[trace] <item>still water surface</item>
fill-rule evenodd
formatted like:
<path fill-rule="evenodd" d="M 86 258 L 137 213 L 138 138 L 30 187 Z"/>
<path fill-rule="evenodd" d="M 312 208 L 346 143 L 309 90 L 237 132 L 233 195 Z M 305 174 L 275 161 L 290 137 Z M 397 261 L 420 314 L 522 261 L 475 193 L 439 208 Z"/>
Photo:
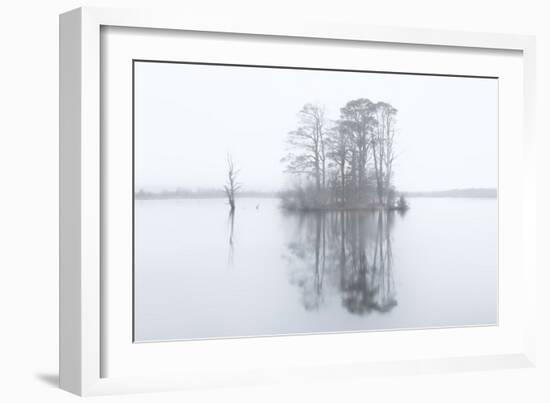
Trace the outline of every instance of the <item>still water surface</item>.
<path fill-rule="evenodd" d="M 146 341 L 309 333 L 497 324 L 497 199 L 412 198 L 406 214 L 369 212 L 289 213 L 279 208 L 279 200 L 267 198 L 243 198 L 237 200 L 237 209 L 232 219 L 225 199 L 136 200 L 135 208 L 135 341 Z"/>

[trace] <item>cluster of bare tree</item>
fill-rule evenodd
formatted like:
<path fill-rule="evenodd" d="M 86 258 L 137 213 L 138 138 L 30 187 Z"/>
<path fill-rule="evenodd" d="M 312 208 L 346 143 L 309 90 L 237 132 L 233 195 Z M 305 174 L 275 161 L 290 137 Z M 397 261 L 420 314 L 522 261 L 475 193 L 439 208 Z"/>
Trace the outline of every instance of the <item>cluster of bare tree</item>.
<path fill-rule="evenodd" d="M 382 102 L 373 102 L 365 98 L 350 101 L 341 109 L 339 120 L 327 119 L 324 107 L 307 103 L 298 113 L 299 125 L 297 129 L 289 133 L 287 140 L 289 151 L 282 161 L 286 163 L 286 172 L 295 175 L 299 180 L 294 189 L 285 193 L 283 199 L 285 208 L 302 210 L 336 208 L 355 208 L 378 207 L 389 209 L 406 209 L 406 203 L 403 197 L 398 200 L 392 181 L 395 156 L 396 117 L 397 111 L 392 105 Z"/>

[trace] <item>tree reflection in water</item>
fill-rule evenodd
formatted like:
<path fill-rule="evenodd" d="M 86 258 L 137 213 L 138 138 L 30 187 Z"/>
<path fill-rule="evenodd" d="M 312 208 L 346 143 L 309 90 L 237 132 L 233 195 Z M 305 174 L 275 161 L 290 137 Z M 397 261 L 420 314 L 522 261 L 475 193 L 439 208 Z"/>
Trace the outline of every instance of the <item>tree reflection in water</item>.
<path fill-rule="evenodd" d="M 235 214 L 235 210 L 231 209 L 228 216 L 229 238 L 229 247 L 228 262 L 229 266 L 233 266 L 234 254 L 234 230 Z"/>
<path fill-rule="evenodd" d="M 351 314 L 364 315 L 374 311 L 382 313 L 390 311 L 397 304 L 392 269 L 391 230 L 395 213 L 386 211 L 336 211 L 332 212 L 315 212 L 295 214 L 289 214 L 288 218 L 295 223 L 292 242 L 288 244 L 286 257 L 290 270 L 291 282 L 301 288 L 303 306 L 308 310 L 317 310 L 322 307 L 326 293 L 333 289 L 339 294 L 343 305 Z"/>

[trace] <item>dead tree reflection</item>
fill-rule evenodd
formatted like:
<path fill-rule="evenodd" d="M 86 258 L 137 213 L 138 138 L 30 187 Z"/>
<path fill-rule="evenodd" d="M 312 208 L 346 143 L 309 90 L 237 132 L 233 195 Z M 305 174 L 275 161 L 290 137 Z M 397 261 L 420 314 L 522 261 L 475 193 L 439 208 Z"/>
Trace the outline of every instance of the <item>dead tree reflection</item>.
<path fill-rule="evenodd" d="M 363 315 L 374 311 L 382 313 L 390 311 L 397 304 L 393 274 L 393 265 L 391 231 L 394 213 L 386 211 L 367 212 L 353 211 L 339 211 L 335 212 L 293 214 L 292 219 L 296 224 L 293 242 L 288 245 L 288 253 L 286 257 L 291 271 L 291 281 L 302 289 L 302 303 L 307 310 L 316 310 L 321 308 L 328 293 L 337 293 L 343 305 L 352 314 Z"/>
<path fill-rule="evenodd" d="M 233 265 L 234 257 L 234 228 L 235 214 L 235 210 L 231 208 L 228 216 L 229 238 L 229 248 L 228 261 L 229 265 Z"/>

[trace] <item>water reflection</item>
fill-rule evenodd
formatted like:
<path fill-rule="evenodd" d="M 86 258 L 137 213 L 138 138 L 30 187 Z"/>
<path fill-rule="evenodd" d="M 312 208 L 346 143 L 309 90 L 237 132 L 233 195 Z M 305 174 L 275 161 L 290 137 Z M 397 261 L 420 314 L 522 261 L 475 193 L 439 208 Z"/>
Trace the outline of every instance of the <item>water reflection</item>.
<path fill-rule="evenodd" d="M 235 210 L 231 209 L 228 216 L 229 238 L 229 244 L 228 263 L 231 267 L 233 265 L 234 257 L 234 230 L 235 214 Z"/>
<path fill-rule="evenodd" d="M 392 256 L 391 233 L 395 213 L 382 211 L 365 212 L 355 211 L 325 212 L 292 214 L 287 217 L 294 225 L 292 241 L 288 243 L 285 258 L 290 268 L 290 281 L 301 289 L 303 307 L 307 310 L 320 310 L 328 292 L 336 291 L 344 307 L 352 314 L 364 315 L 374 311 L 382 313 L 388 312 L 397 305 L 392 268 Z"/>

